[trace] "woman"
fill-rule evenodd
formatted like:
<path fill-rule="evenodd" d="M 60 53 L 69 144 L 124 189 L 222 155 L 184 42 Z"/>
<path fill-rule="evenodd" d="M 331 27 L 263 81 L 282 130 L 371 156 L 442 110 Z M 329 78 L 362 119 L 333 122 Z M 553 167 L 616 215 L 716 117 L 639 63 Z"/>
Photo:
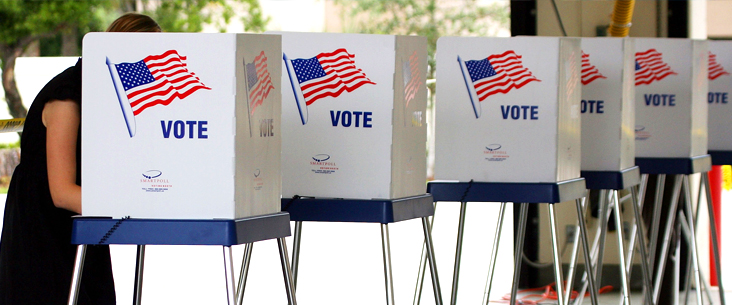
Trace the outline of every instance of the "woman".
<path fill-rule="evenodd" d="M 65 304 L 68 300 L 74 264 L 76 247 L 70 243 L 72 223 L 71 217 L 81 212 L 80 142 L 81 85 L 82 62 L 80 58 L 77 63 L 52 79 L 39 93 L 29 109 L 21 140 L 21 161 L 15 170 L 8 192 L 0 248 L 0 305 L 21 304 Z M 87 251 L 78 300 L 79 304 L 116 304 L 116 299 L 108 246 L 89 246 Z M 162 32 L 159 26 L 151 17 L 129 12 L 116 20 L 108 27 L 107 32 Z"/>

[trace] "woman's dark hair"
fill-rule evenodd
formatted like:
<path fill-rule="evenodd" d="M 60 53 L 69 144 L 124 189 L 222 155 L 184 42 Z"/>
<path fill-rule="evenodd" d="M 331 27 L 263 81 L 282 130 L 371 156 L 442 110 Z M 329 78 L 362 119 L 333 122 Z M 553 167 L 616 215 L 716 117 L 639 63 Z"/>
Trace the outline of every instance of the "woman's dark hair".
<path fill-rule="evenodd" d="M 125 13 L 114 21 L 107 29 L 106 32 L 162 32 L 161 27 L 149 16 L 137 13 Z"/>

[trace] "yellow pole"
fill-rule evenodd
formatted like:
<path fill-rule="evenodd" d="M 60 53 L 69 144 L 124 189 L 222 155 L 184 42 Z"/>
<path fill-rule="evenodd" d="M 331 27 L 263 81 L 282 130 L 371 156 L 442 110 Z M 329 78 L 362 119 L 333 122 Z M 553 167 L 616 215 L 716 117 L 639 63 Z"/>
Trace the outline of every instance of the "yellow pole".
<path fill-rule="evenodd" d="M 14 119 L 0 120 L 0 133 L 11 132 L 20 132 L 23 130 L 25 118 L 20 118 L 18 119 Z"/>
<path fill-rule="evenodd" d="M 632 18 L 635 0 L 616 0 L 615 3 L 611 21 L 609 31 L 610 36 L 617 37 L 624 37 L 628 36 L 631 25 Z"/>

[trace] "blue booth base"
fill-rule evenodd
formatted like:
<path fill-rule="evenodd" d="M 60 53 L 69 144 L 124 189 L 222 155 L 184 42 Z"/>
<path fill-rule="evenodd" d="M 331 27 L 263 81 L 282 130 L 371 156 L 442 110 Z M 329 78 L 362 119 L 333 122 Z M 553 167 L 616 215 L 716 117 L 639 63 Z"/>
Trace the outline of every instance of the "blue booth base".
<path fill-rule="evenodd" d="M 169 245 L 216 245 L 229 246 L 290 236 L 290 218 L 288 213 L 280 212 L 276 213 L 233 220 L 215 219 L 189 220 L 185 219 L 118 219 L 95 217 L 77 217 L 73 219 L 72 244 L 84 244 L 88 245 L 103 244 Z"/>
<path fill-rule="evenodd" d="M 708 152 L 712 159 L 712 165 L 732 165 L 732 151 L 721 151 L 709 150 Z"/>
<path fill-rule="evenodd" d="M 477 182 L 448 182 L 434 181 L 428 183 L 427 191 L 433 195 L 435 201 L 493 202 L 538 203 L 559 203 L 584 197 L 586 189 L 584 177 L 557 182 L 534 183 Z"/>
<path fill-rule="evenodd" d="M 639 167 L 642 174 L 657 174 L 680 175 L 687 175 L 710 171 L 712 164 L 712 158 L 709 154 L 686 158 L 657 158 L 639 157 L 635 158 L 635 164 Z"/>
<path fill-rule="evenodd" d="M 598 190 L 621 190 L 640 184 L 640 170 L 638 166 L 634 166 L 620 171 L 581 171 L 581 176 L 587 181 L 585 182 L 587 189 Z"/>
<path fill-rule="evenodd" d="M 395 199 L 349 199 L 327 198 L 300 197 L 295 199 L 291 198 L 281 198 L 282 210 L 289 212 L 291 221 L 353 222 L 379 223 L 386 224 L 405 220 L 432 216 L 434 212 L 433 197 L 429 194 Z"/>

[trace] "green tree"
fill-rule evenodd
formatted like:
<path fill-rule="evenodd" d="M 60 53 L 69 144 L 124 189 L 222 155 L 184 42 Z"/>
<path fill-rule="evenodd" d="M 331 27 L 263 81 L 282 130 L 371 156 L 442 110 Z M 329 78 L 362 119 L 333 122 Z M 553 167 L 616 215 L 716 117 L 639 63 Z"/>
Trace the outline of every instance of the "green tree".
<path fill-rule="evenodd" d="M 509 1 L 493 1 L 487 4 L 483 1 L 474 0 L 335 0 L 342 8 L 342 17 L 344 32 L 399 35 L 417 35 L 426 37 L 428 45 L 428 73 L 427 77 L 428 99 L 427 111 L 428 133 L 428 179 L 432 179 L 434 156 L 434 107 L 436 62 L 435 58 L 436 44 L 439 37 L 446 36 L 496 36 L 500 30 L 508 30 L 510 20 Z"/>
<path fill-rule="evenodd" d="M 43 55 L 79 55 L 81 39 L 85 33 L 92 31 L 103 31 L 116 17 L 125 12 L 138 11 L 150 15 L 168 32 L 200 32 L 205 24 L 215 23 L 222 32 L 234 14 L 234 6 L 242 6 L 247 13 L 242 19 L 245 26 L 244 31 L 260 32 L 265 30 L 268 19 L 263 17 L 258 0 L 111 0 L 83 0 L 65 1 L 43 0 L 16 0 L 6 1 L 0 0 L 0 57 L 2 72 L 2 84 L 10 114 L 15 118 L 26 117 L 27 111 L 22 102 L 15 80 L 15 61 L 32 43 L 43 40 L 48 43 Z"/>

